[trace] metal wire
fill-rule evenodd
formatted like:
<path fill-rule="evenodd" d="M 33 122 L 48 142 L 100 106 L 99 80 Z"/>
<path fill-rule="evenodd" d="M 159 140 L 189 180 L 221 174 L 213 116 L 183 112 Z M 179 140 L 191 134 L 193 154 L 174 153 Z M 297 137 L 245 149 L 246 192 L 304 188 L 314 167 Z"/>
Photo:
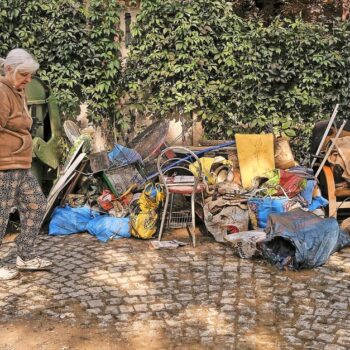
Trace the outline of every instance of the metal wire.
<path fill-rule="evenodd" d="M 331 213 L 329 213 L 330 218 L 332 216 L 337 213 L 338 210 L 342 205 L 343 204 L 348 200 L 350 199 L 350 197 L 345 198 L 341 203 L 340 201 L 340 203 L 336 208 L 334 212 L 335 213 L 332 213 L 332 215 L 330 215 Z"/>

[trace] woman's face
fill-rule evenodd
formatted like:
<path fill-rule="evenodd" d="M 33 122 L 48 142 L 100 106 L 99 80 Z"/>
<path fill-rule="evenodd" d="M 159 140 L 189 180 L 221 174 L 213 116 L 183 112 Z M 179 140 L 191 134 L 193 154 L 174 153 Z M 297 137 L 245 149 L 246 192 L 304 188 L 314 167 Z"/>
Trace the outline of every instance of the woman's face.
<path fill-rule="evenodd" d="M 8 67 L 8 72 L 7 70 L 6 78 L 11 82 L 14 87 L 18 89 L 22 89 L 24 88 L 26 84 L 30 82 L 32 78 L 32 74 L 28 72 L 16 71 L 11 67 Z"/>

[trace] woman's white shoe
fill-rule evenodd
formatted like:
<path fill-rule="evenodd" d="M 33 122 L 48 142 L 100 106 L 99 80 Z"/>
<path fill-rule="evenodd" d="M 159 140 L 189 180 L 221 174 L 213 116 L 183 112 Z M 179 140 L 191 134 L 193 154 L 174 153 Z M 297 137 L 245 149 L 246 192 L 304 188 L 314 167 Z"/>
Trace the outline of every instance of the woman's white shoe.
<path fill-rule="evenodd" d="M 1 281 L 14 279 L 15 278 L 17 277 L 19 273 L 17 269 L 11 268 L 4 266 L 2 267 L 0 267 L 0 279 Z"/>
<path fill-rule="evenodd" d="M 38 271 L 43 270 L 47 270 L 51 268 L 52 266 L 52 262 L 48 260 L 37 257 L 27 261 L 25 261 L 20 257 L 18 255 L 16 262 L 16 266 L 18 270 Z"/>

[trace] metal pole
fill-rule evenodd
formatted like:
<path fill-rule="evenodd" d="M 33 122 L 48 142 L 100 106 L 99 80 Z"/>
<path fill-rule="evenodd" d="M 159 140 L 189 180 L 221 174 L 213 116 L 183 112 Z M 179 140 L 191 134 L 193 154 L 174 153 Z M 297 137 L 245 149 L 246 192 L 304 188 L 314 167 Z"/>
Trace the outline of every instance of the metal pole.
<path fill-rule="evenodd" d="M 311 165 L 311 169 L 314 166 L 317 159 L 317 157 L 321 151 L 323 144 L 326 138 L 333 123 L 338 111 L 339 105 L 340 104 L 336 104 L 335 108 L 332 114 L 331 118 L 329 122 L 322 138 L 319 145 L 316 153 L 313 157 L 313 158 Z"/>
<path fill-rule="evenodd" d="M 319 175 L 330 154 L 335 146 L 335 143 L 336 141 L 339 137 L 346 123 L 346 120 L 344 120 L 336 135 L 332 140 L 332 143 L 326 153 L 324 158 L 321 163 L 315 175 L 315 177 L 316 179 Z"/>
<path fill-rule="evenodd" d="M 235 141 L 231 141 L 220 145 L 210 147 L 203 150 L 194 152 L 195 155 L 199 156 L 208 152 L 210 152 L 219 149 L 231 146 L 235 144 Z M 190 155 L 188 155 L 165 168 L 166 171 L 171 169 L 171 168 L 176 166 L 184 161 L 191 159 L 193 157 Z M 148 176 L 145 180 L 145 182 L 146 182 L 158 176 L 159 175 L 159 171 Z M 183 147 L 184 146 L 179 146 L 179 148 Z"/>

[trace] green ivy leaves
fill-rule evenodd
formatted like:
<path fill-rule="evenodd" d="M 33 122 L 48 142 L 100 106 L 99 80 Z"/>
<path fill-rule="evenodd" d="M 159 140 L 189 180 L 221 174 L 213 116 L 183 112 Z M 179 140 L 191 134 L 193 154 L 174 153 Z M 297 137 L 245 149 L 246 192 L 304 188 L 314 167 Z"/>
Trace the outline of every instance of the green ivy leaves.
<path fill-rule="evenodd" d="M 120 72 L 119 44 L 115 39 L 118 33 L 117 26 L 119 19 L 119 6 L 116 1 L 91 0 L 86 4 L 82 1 L 71 0 L 67 1 L 27 0 L 24 5 L 23 1 L 17 0 L 2 0 L 0 14 L 0 56 L 4 57 L 10 49 L 17 47 L 23 47 L 32 53 L 39 62 L 41 67 L 38 73 L 41 79 L 48 82 L 51 86 L 60 106 L 60 110 L 65 117 L 75 116 L 78 111 L 79 103 L 83 101 L 88 103 L 90 112 L 93 118 L 112 117 L 116 115 L 116 93 Z"/>
<path fill-rule="evenodd" d="M 245 20 L 235 15 L 232 2 L 221 0 L 143 0 L 136 24 L 132 29 L 133 41 L 125 69 L 121 67 L 117 27 L 120 9 L 116 1 L 100 0 L 81 1 L 77 0 L 27 0 L 23 6 L 23 0 L 2 0 L 0 11 L 0 56 L 4 57 L 11 48 L 18 47 L 28 49 L 40 62 L 39 76 L 51 84 L 63 114 L 68 117 L 76 114 L 80 101 L 88 101 L 93 120 L 109 116 L 123 129 L 130 127 L 134 114 L 151 115 L 161 118 L 177 115 L 195 113 L 202 119 L 207 135 L 216 138 L 230 138 L 237 132 L 257 132 L 270 131 L 292 137 L 294 149 L 304 157 L 308 154 L 308 145 L 311 128 L 316 121 L 329 117 L 336 103 L 341 105 L 338 118 L 348 118 L 350 102 L 350 22 L 334 22 L 331 28 L 323 24 L 306 23 L 300 19 L 275 19 L 269 26 L 259 20 Z"/>
<path fill-rule="evenodd" d="M 272 130 L 278 134 L 293 137 L 294 149 L 305 158 L 308 153 L 310 129 L 316 121 L 328 118 L 337 102 L 341 104 L 340 118 L 349 112 L 350 60 L 349 44 L 350 29 L 348 24 L 334 22 L 332 30 L 324 25 L 307 23 L 301 20 L 277 19 L 267 26 L 259 20 L 244 20 L 235 15 L 229 3 L 223 0 L 174 1 L 170 0 L 144 0 L 136 25 L 133 30 L 134 38 L 124 78 L 124 87 L 131 104 L 141 106 L 143 111 L 161 118 L 169 116 L 179 111 L 187 113 L 194 112 L 202 118 L 207 134 L 216 138 L 230 138 L 236 132 L 260 132 Z"/>

